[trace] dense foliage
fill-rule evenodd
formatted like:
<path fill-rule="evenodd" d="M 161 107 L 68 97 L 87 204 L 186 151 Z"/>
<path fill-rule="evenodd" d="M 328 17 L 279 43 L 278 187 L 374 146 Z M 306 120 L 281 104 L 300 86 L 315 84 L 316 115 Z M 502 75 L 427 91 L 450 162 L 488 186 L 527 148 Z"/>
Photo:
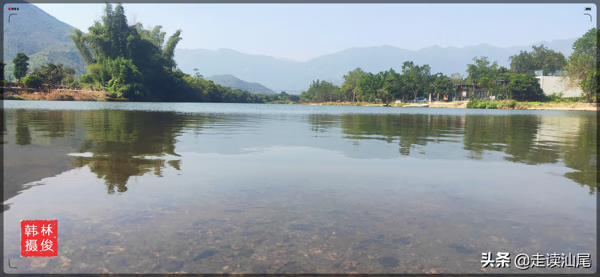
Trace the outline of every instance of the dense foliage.
<path fill-rule="evenodd" d="M 534 70 L 543 70 L 547 72 L 553 72 L 557 70 L 568 69 L 571 87 L 579 85 L 590 102 L 597 89 L 597 69 L 596 60 L 598 56 L 597 41 L 598 34 L 594 28 L 576 41 L 574 45 L 574 52 L 567 61 L 562 53 L 556 52 L 542 45 L 533 47 L 531 52 L 523 51 L 510 57 L 511 69 L 498 65 L 497 61 L 492 62 L 486 57 L 475 57 L 472 64 L 467 65 L 467 78 L 456 72 L 449 77 L 440 73 L 432 75 L 429 65 L 419 66 L 410 61 L 403 63 L 401 73 L 396 73 L 393 69 L 376 74 L 365 72 L 359 68 L 355 69 L 344 76 L 344 81 L 338 94 L 335 86 L 326 82 L 313 82 L 309 90 L 303 93 L 303 100 L 310 101 L 332 101 L 327 98 L 343 101 L 369 101 L 380 100 L 386 103 L 394 99 L 402 99 L 404 103 L 408 99 L 426 97 L 431 93 L 438 95 L 451 94 L 457 84 L 475 84 L 477 89 L 500 97 L 525 101 L 533 101 L 548 100 L 535 76 L 529 73 Z"/>
<path fill-rule="evenodd" d="M 23 53 L 18 53 L 14 59 L 13 58 L 14 70 L 14 75 L 16 79 L 20 82 L 22 78 L 26 76 L 28 70 L 29 62 L 28 64 L 29 58 L 29 57 Z"/>
<path fill-rule="evenodd" d="M 344 98 L 339 87 L 329 82 L 316 80 L 317 81 L 313 81 L 308 90 L 302 93 L 300 97 L 301 100 L 311 102 L 317 102 L 336 101 Z"/>
<path fill-rule="evenodd" d="M 54 89 L 65 86 L 76 87 L 77 85 L 75 74 L 75 70 L 71 68 L 65 67 L 61 64 L 57 64 L 49 63 L 38 68 L 33 71 L 30 75 L 37 76 L 42 81 L 40 82 L 48 88 L 46 89 Z"/>
<path fill-rule="evenodd" d="M 409 99 L 413 99 L 420 96 L 428 96 L 429 93 L 434 93 L 442 95 L 452 93 L 454 89 L 451 78 L 440 73 L 432 75 L 429 65 L 418 66 L 411 62 L 405 62 L 402 67 L 402 72 L 400 73 L 392 69 L 375 74 L 368 72 L 364 72 L 361 68 L 357 68 L 344 76 L 344 83 L 339 87 L 329 82 L 316 80 L 312 83 L 307 91 L 302 92 L 301 97 L 301 101 L 327 102 L 338 101 L 365 101 L 369 102 L 380 101 L 384 103 L 388 103 L 395 99 L 401 99 L 405 102 Z"/>
<path fill-rule="evenodd" d="M 515 73 L 530 73 L 530 71 L 538 70 L 542 70 L 545 72 L 552 72 L 564 69 L 567 64 L 567 60 L 563 54 L 549 49 L 543 45 L 537 46 L 533 46 L 533 51 L 529 52 L 525 51 L 521 51 L 518 55 L 514 55 L 509 57 L 511 71 Z"/>
<path fill-rule="evenodd" d="M 31 74 L 24 78 L 23 82 L 25 86 L 25 87 L 32 88 L 40 88 L 42 85 L 42 80 L 39 76 Z"/>
<path fill-rule="evenodd" d="M 567 82 L 569 87 L 580 87 L 588 101 L 592 101 L 597 96 L 598 90 L 597 83 L 598 73 L 598 66 L 597 61 L 600 56 L 598 49 L 598 41 L 600 41 L 600 34 L 596 28 L 592 28 L 574 43 L 573 48 L 574 51 L 568 59 L 568 63 L 567 67 L 568 71 L 568 77 Z"/>
<path fill-rule="evenodd" d="M 247 103 L 260 103 L 280 100 L 281 95 L 276 95 L 269 97 L 261 95 L 255 95 L 248 92 L 220 86 L 211 81 L 206 80 L 198 73 L 194 76 L 184 73 L 178 68 L 174 59 L 174 51 L 181 38 L 181 30 L 178 30 L 167 39 L 166 33 L 161 31 L 163 27 L 159 26 L 147 30 L 142 24 L 128 25 L 123 7 L 119 4 L 113 9 L 113 5 L 107 4 L 102 19 L 89 28 L 89 32 L 85 34 L 76 29 L 74 34 L 70 36 L 83 59 L 87 65 L 87 73 L 79 79 L 83 86 L 92 86 L 106 90 L 114 96 L 127 98 L 138 101 L 156 101 L 171 102 L 194 101 Z"/>
<path fill-rule="evenodd" d="M 516 74 L 512 79 L 507 88 L 507 91 L 511 94 L 514 99 L 525 101 L 526 100 L 531 101 L 542 100 L 544 97 L 544 93 L 540 86 L 538 81 L 533 74 Z"/>

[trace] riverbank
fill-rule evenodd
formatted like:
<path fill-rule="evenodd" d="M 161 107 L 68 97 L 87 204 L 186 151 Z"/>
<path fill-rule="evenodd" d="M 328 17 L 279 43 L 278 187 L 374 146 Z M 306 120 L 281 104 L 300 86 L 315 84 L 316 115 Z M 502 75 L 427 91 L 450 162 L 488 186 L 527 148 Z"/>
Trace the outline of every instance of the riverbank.
<path fill-rule="evenodd" d="M 105 101 L 108 97 L 108 93 L 104 91 L 81 90 L 61 89 L 53 90 L 49 92 L 41 92 L 26 88 L 3 88 L 2 100 L 35 100 L 58 101 Z"/>
<path fill-rule="evenodd" d="M 567 103 L 545 102 L 522 102 L 514 101 L 514 104 L 509 101 L 498 101 L 498 106 L 494 109 L 506 109 L 529 110 L 549 110 L 594 111 L 598 111 L 598 103 Z M 326 102 L 322 103 L 297 103 L 295 104 L 312 105 L 348 106 L 384 106 L 384 104 L 363 102 L 358 103 L 346 102 Z M 467 108 L 467 101 L 462 102 L 429 102 L 430 108 Z M 391 107 L 404 107 L 410 103 L 393 103 L 388 105 Z"/>
<path fill-rule="evenodd" d="M 104 91 L 81 90 L 59 89 L 48 92 L 38 92 L 32 89 L 24 88 L 3 88 L 4 92 L 1 98 L 5 100 L 29 100 L 62 101 L 107 101 L 109 98 L 108 93 Z M 494 102 L 488 101 L 488 105 L 482 105 L 472 108 L 499 109 L 538 110 L 553 110 L 576 111 L 598 111 L 598 103 L 577 103 L 543 102 L 521 102 L 509 100 L 499 101 Z M 301 102 L 291 103 L 287 104 L 306 105 L 347 106 L 363 106 L 367 107 L 371 106 L 378 107 L 386 106 L 386 104 L 369 102 L 327 102 L 319 103 Z M 467 108 L 467 102 L 447 102 L 435 101 L 429 103 L 429 108 Z M 411 103 L 389 103 L 387 107 L 405 107 Z M 274 104 L 284 104 L 282 103 L 271 103 Z"/>

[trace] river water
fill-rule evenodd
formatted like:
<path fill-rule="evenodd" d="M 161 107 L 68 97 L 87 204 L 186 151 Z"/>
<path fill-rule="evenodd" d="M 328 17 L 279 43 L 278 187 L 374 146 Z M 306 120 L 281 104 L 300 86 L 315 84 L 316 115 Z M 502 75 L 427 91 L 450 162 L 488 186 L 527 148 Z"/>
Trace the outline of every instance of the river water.
<path fill-rule="evenodd" d="M 592 273 L 596 271 L 597 123 L 596 112 L 280 105 L 243 104 L 68 102 L 4 101 L 4 260 L 6 273 L 403 273 L 542 273 Z M 482 256 L 486 252 L 509 252 L 512 258 L 519 254 L 591 253 L 591 268 L 542 267 L 520 270 L 513 264 L 508 268 L 482 268 Z M 58 220 L 58 257 L 43 258 L 20 257 L 20 220 Z"/>

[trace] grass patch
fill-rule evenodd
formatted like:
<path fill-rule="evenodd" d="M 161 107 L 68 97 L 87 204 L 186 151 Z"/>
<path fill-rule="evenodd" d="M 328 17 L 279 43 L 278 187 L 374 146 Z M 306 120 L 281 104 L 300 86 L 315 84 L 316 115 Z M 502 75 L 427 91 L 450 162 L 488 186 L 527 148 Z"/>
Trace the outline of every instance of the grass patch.
<path fill-rule="evenodd" d="M 546 97 L 546 102 L 554 104 L 571 103 L 587 102 L 587 99 L 584 97 L 563 97 L 563 93 L 560 93 L 556 94 L 551 94 L 547 96 Z"/>
<path fill-rule="evenodd" d="M 278 101 L 266 102 L 264 103 L 266 104 L 294 104 L 294 102 L 293 101 L 289 101 L 277 100 Z"/>
<path fill-rule="evenodd" d="M 521 110 L 530 109 L 577 109 L 579 105 L 584 105 L 583 108 L 586 109 L 585 103 L 577 102 L 564 102 L 560 103 L 546 102 L 520 102 L 513 100 L 503 100 L 499 101 L 483 100 L 470 100 L 466 106 L 467 108 L 482 109 L 523 109 Z"/>
<path fill-rule="evenodd" d="M 494 101 L 488 100 L 469 100 L 469 102 L 467 102 L 467 108 L 491 109 L 513 109 L 517 108 L 517 102 L 513 100 Z"/>
<path fill-rule="evenodd" d="M 491 109 L 497 109 L 498 103 L 496 102 L 492 102 L 490 103 L 486 103 L 486 108 Z"/>

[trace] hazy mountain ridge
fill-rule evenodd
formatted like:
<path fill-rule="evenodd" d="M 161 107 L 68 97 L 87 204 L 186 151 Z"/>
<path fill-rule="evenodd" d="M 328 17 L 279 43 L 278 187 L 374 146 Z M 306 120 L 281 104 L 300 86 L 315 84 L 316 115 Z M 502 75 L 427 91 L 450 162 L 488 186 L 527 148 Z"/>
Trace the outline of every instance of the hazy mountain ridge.
<path fill-rule="evenodd" d="M 433 46 L 414 51 L 388 45 L 345 49 L 336 53 L 324 55 L 304 62 L 294 62 L 263 55 L 251 55 L 228 49 L 211 50 L 201 49 L 177 49 L 175 56 L 179 66 L 184 72 L 192 72 L 193 68 L 198 68 L 203 75 L 215 75 L 230 74 L 244 80 L 250 80 L 257 82 L 278 92 L 282 90 L 292 93 L 298 93 L 306 89 L 312 81 L 318 79 L 332 81 L 339 85 L 343 80 L 342 76 L 348 72 L 358 67 L 369 72 L 378 72 L 393 68 L 397 71 L 401 71 L 402 63 L 406 61 L 412 61 L 418 64 L 430 64 L 433 73 L 441 72 L 449 75 L 457 72 L 466 75 L 467 64 L 472 63 L 473 58 L 477 56 L 487 56 L 492 61 L 497 61 L 500 66 L 510 67 L 508 58 L 523 50 L 530 51 L 532 46 L 543 44 L 549 48 L 561 52 L 568 57 L 572 52 L 572 46 L 576 38 L 540 42 L 524 46 L 498 47 L 487 44 L 463 47 L 447 47 Z"/>
<path fill-rule="evenodd" d="M 204 78 L 222 86 L 229 87 L 235 90 L 236 89 L 246 90 L 252 93 L 263 94 L 277 94 L 274 91 L 258 83 L 247 82 L 236 77 L 228 74 L 226 75 L 216 75 Z"/>

